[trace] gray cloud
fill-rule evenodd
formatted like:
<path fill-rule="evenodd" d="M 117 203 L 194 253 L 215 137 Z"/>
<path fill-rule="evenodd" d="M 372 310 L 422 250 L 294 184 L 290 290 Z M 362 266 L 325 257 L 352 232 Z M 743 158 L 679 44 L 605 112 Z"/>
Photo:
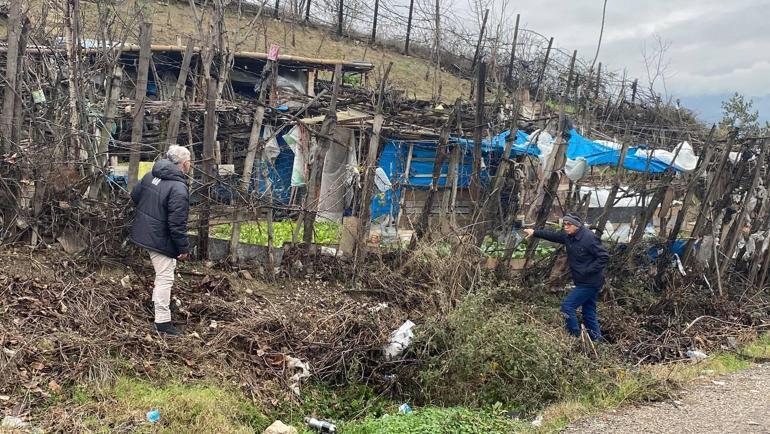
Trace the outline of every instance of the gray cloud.
<path fill-rule="evenodd" d="M 757 100 L 764 109 L 770 96 L 770 40 L 767 19 L 770 14 L 770 0 L 608 0 L 605 30 L 599 61 L 615 70 L 626 69 L 630 77 L 639 79 L 644 84 L 647 80 L 642 50 L 654 46 L 656 34 L 670 46 L 666 54 L 669 64 L 666 76 L 666 88 L 670 95 L 692 101 L 701 112 L 718 113 L 718 102 L 723 97 L 737 91 Z M 510 14 L 520 13 L 525 27 L 553 37 L 558 47 L 567 50 L 577 49 L 582 58 L 591 59 L 595 51 L 601 22 L 602 0 L 521 0 L 510 3 Z M 504 0 L 493 0 L 492 10 L 498 10 Z M 454 4 L 462 10 L 461 0 L 456 0 Z M 713 104 L 717 106 L 705 108 L 702 104 Z M 770 113 L 761 113 L 764 118 L 770 118 Z"/>

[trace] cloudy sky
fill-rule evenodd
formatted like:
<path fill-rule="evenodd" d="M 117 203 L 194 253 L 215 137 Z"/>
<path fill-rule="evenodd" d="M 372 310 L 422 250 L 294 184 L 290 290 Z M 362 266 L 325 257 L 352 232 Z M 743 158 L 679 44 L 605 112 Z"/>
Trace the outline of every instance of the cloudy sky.
<path fill-rule="evenodd" d="M 770 119 L 770 0 L 608 0 L 604 35 L 599 60 L 614 70 L 627 69 L 629 76 L 640 79 L 640 83 L 647 81 L 643 51 L 646 45 L 648 53 L 653 51 L 657 36 L 669 46 L 666 55 L 668 62 L 665 84 L 669 94 L 682 100 L 683 105 L 694 109 L 703 120 L 710 122 L 720 119 L 720 102 L 736 91 L 753 99 L 762 119 Z M 555 44 L 566 50 L 577 49 L 579 54 L 590 60 L 595 52 L 601 23 L 603 0 L 513 0 L 509 7 L 513 16 L 520 12 L 523 26 L 555 38 Z M 498 5 L 505 0 L 494 0 Z M 457 5 L 464 0 L 455 0 Z"/>

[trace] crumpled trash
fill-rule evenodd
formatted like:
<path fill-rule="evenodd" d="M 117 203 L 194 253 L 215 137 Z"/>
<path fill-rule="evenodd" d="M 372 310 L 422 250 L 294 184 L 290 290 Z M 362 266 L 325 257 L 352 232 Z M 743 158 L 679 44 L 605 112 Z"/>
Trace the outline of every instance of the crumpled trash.
<path fill-rule="evenodd" d="M 391 333 L 389 343 L 383 347 L 383 352 L 385 356 L 386 360 L 391 360 L 401 355 L 410 343 L 414 335 L 412 329 L 415 325 L 412 321 L 407 320 L 395 331 Z"/>
<path fill-rule="evenodd" d="M 0 424 L 0 427 L 5 428 L 11 428 L 15 429 L 27 427 L 28 423 L 23 421 L 21 418 L 14 416 L 5 416 Z"/>
<path fill-rule="evenodd" d="M 289 371 L 294 373 L 290 378 L 289 386 L 293 393 L 300 397 L 300 385 L 302 379 L 310 377 L 310 366 L 308 362 L 303 362 L 299 359 L 287 355 L 285 358 L 287 368 Z"/>
<path fill-rule="evenodd" d="M 699 360 L 704 360 L 708 358 L 708 355 L 700 351 L 694 350 L 688 350 L 685 354 L 685 356 L 692 360 L 701 361 Z"/>
<path fill-rule="evenodd" d="M 399 414 L 409 414 L 413 413 L 413 409 L 406 403 L 404 403 L 399 406 Z"/>
<path fill-rule="evenodd" d="M 538 415 L 532 422 L 531 425 L 535 427 L 539 427 L 542 426 L 543 422 L 543 417 L 542 415 Z"/>
<path fill-rule="evenodd" d="M 281 420 L 277 420 L 264 430 L 263 434 L 297 434 L 298 430 L 294 427 L 289 425 L 284 424 Z"/>

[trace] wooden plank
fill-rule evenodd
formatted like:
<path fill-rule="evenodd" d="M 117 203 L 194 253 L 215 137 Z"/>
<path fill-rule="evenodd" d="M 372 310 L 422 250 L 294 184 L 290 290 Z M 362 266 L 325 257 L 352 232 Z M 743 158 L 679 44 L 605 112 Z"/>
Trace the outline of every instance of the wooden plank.
<path fill-rule="evenodd" d="M 150 58 L 152 54 L 150 49 L 151 45 L 152 23 L 143 22 L 140 26 L 140 39 L 141 47 L 138 65 L 132 128 L 130 156 L 129 155 L 128 187 L 131 191 L 138 181 L 138 172 L 142 145 L 144 124 L 144 110 L 146 97 Z"/>

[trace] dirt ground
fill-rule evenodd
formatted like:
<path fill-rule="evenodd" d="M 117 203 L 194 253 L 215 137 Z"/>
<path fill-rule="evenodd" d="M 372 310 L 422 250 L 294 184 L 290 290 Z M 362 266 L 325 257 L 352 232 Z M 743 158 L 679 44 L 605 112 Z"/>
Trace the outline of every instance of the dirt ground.
<path fill-rule="evenodd" d="M 687 389 L 676 399 L 645 406 L 632 408 L 585 419 L 574 424 L 564 431 L 568 433 L 679 433 L 770 433 L 770 364 L 766 363 L 748 370 L 711 380 L 705 380 Z"/>

